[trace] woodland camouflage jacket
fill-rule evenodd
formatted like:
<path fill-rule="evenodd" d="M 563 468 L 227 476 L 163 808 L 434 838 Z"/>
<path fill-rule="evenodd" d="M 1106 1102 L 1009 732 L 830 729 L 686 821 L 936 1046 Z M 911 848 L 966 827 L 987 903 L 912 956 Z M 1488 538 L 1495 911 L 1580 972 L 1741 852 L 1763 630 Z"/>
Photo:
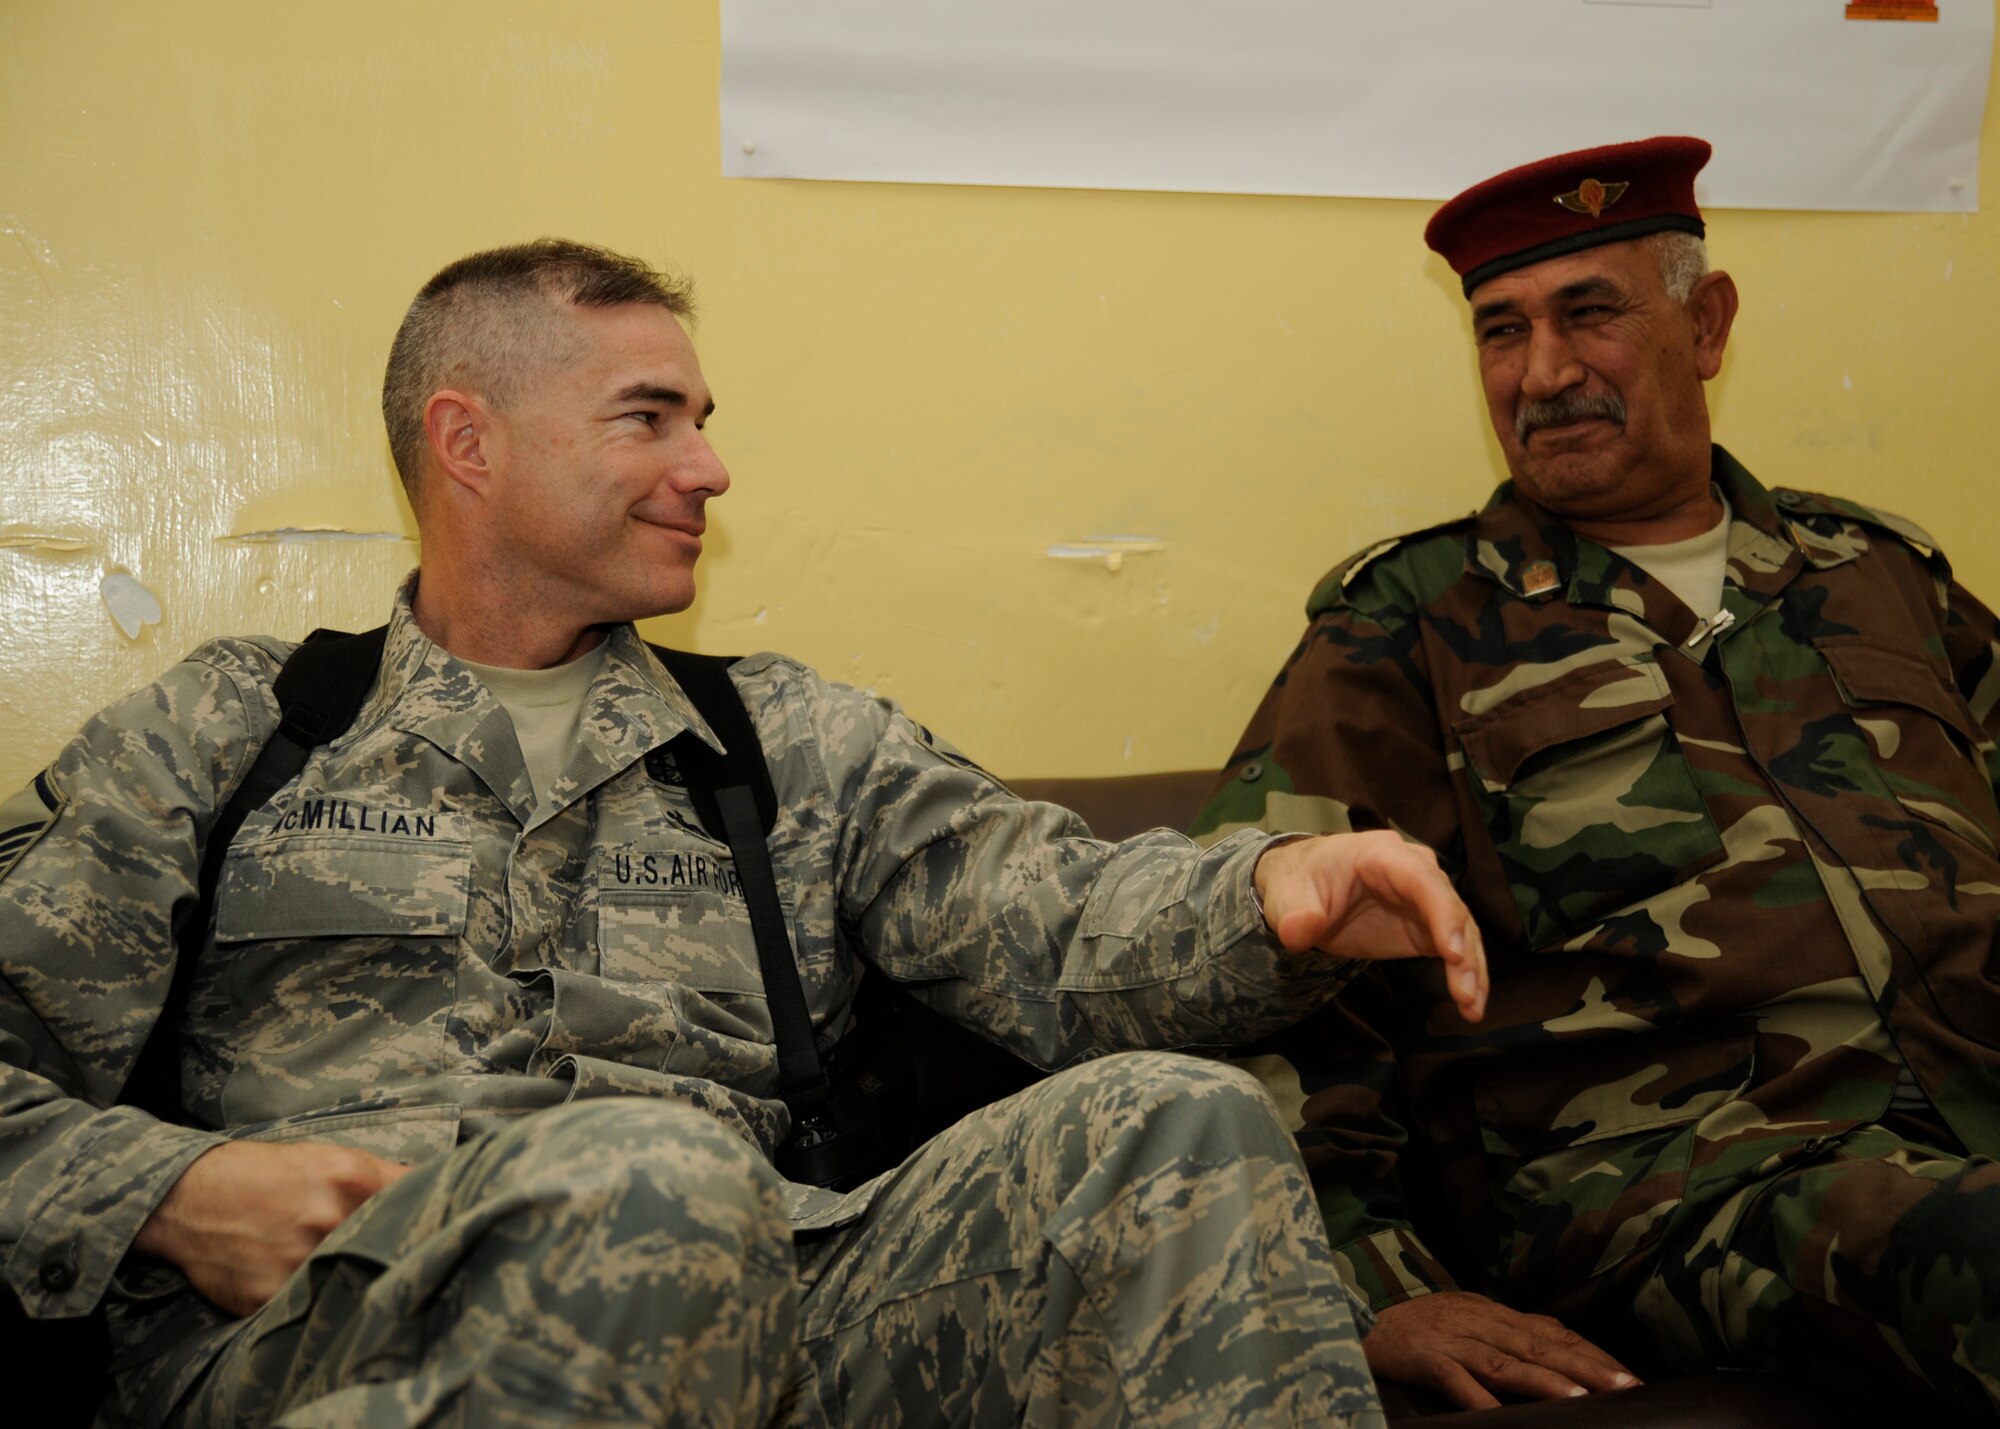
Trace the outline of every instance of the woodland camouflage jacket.
<path fill-rule="evenodd" d="M 1987 1153 L 2000 1146 L 2000 990 L 1992 981 L 2000 883 L 1994 618 L 1956 584 L 1928 537 L 1900 520 L 1827 496 L 1763 489 L 1719 447 L 1713 475 L 1732 504 L 1724 619 L 1706 623 L 1642 570 L 1567 529 L 1505 485 L 1481 513 L 1362 553 L 1329 575 L 1310 599 L 1310 627 L 1255 716 L 1197 831 L 1393 828 L 1432 847 L 1487 931 L 1494 987 L 1484 1023 L 1461 1021 L 1434 964 L 1376 963 L 1264 1064 L 1268 1082 L 1303 1101 L 1303 1142 L 1344 1267 L 1376 1308 L 1466 1278 L 1520 1303 L 1560 1309 L 1596 1274 L 1633 1271 L 1677 1207 L 1708 1200 L 1883 1114 L 1904 1063 L 1961 1140 Z"/>

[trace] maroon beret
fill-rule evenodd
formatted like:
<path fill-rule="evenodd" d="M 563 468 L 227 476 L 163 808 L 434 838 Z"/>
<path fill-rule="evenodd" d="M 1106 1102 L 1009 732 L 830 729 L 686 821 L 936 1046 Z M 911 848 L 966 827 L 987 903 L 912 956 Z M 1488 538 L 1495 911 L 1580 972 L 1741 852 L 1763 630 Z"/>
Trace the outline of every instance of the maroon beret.
<path fill-rule="evenodd" d="M 1657 137 L 1641 141 L 1593 148 L 1551 157 L 1501 173 L 1460 193 L 1436 211 L 1425 231 L 1426 242 L 1461 276 L 1465 294 L 1500 273 L 1589 248 L 1665 231 L 1706 232 L 1694 195 L 1694 178 L 1710 157 L 1711 145 L 1692 137 Z"/>

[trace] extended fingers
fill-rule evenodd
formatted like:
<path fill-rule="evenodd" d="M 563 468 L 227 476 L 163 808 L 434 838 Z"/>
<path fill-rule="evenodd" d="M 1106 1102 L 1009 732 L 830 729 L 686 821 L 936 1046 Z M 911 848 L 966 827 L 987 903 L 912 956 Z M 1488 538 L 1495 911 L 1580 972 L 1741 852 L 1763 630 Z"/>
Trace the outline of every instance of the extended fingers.
<path fill-rule="evenodd" d="M 1379 958 L 1438 957 L 1449 965 L 1447 977 L 1452 996 L 1470 1021 L 1482 1016 L 1488 987 L 1483 942 L 1474 920 L 1427 848 L 1383 830 L 1330 836 L 1275 845 L 1264 850 L 1254 874 L 1270 925 L 1283 945 L 1294 952 L 1316 947 L 1344 955 Z"/>
<path fill-rule="evenodd" d="M 1424 1356 L 1419 1370 L 1412 1378 L 1420 1387 L 1429 1389 L 1441 1395 L 1460 1408 L 1471 1410 L 1497 1408 L 1500 1402 L 1494 1394 L 1485 1388 L 1470 1370 L 1456 1358 L 1439 1350 Z"/>
<path fill-rule="evenodd" d="M 1529 1398 L 1573 1398 L 1594 1391 L 1612 1391 L 1631 1387 L 1639 1382 L 1619 1362 L 1583 1337 L 1549 1317 L 1525 1316 L 1507 1312 L 1504 1319 L 1488 1327 L 1477 1339 L 1462 1341 L 1458 1358 L 1483 1385 L 1500 1393 Z"/>
<path fill-rule="evenodd" d="M 1528 1315 L 1525 1319 L 1526 1346 L 1515 1350 L 1516 1355 L 1555 1370 L 1586 1390 L 1614 1390 L 1632 1387 L 1639 1382 L 1618 1360 L 1577 1332 L 1550 1317 Z"/>
<path fill-rule="evenodd" d="M 1443 873 L 1430 849 L 1387 835 L 1362 852 L 1355 869 L 1358 880 L 1379 896 L 1388 895 L 1411 915 L 1414 949 L 1419 953 L 1454 960 L 1462 958 L 1470 946 L 1471 916 Z M 1414 937 L 1419 927 L 1427 936 L 1427 943 Z"/>
<path fill-rule="evenodd" d="M 1588 1342 L 1576 1337 L 1578 1349 L 1540 1338 L 1499 1335 L 1463 1336 L 1439 1342 L 1421 1354 L 1418 1378 L 1427 1386 L 1466 1409 L 1494 1407 L 1499 1395 L 1531 1400 L 1573 1398 L 1595 1391 L 1614 1391 L 1635 1386 L 1639 1381 Z M 1495 1338 L 1509 1340 L 1507 1347 L 1493 1342 Z"/>
<path fill-rule="evenodd" d="M 1454 890 L 1430 849 L 1386 834 L 1387 841 L 1373 846 L 1357 864 L 1357 878 L 1377 893 L 1398 902 L 1427 936 L 1426 941 L 1412 940 L 1412 952 L 1439 957 L 1448 964 L 1447 978 L 1453 998 L 1470 1021 L 1482 1017 L 1488 988 L 1488 974 L 1482 938 L 1472 914 Z"/>
<path fill-rule="evenodd" d="M 1444 1291 L 1384 1309 L 1363 1347 L 1378 1377 L 1424 1385 L 1465 1408 L 1492 1407 L 1496 1394 L 1529 1399 L 1570 1398 L 1594 1391 L 1627 1389 L 1639 1382 L 1610 1355 L 1551 1317 L 1525 1314 L 1470 1292 Z"/>
<path fill-rule="evenodd" d="M 1268 849 L 1258 869 L 1271 872 L 1266 907 L 1277 919 L 1273 927 L 1315 934 L 1304 946 L 1323 944 L 1355 925 L 1367 923 L 1372 955 L 1394 957 L 1441 955 L 1452 934 L 1446 913 L 1459 905 L 1429 850 L 1385 830 L 1323 836 Z"/>
<path fill-rule="evenodd" d="M 1466 1363 L 1469 1371 L 1487 1390 L 1519 1399 L 1558 1399 L 1580 1397 L 1588 1392 L 1585 1388 L 1554 1369 L 1489 1346 L 1485 1346 Z"/>

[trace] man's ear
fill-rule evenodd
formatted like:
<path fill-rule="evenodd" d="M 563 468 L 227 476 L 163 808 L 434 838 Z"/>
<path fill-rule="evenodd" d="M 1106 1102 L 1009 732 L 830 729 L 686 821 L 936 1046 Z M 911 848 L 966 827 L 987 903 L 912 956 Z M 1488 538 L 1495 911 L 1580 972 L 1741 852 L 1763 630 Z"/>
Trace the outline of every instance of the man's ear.
<path fill-rule="evenodd" d="M 442 475 L 477 495 L 483 493 L 492 475 L 487 447 L 494 414 L 477 396 L 446 389 L 433 394 L 424 407 L 425 429 L 432 457 Z"/>
<path fill-rule="evenodd" d="M 1707 381 L 1717 376 L 1739 303 L 1738 291 L 1730 275 L 1722 271 L 1713 271 L 1697 280 L 1687 306 L 1694 324 L 1697 367 L 1701 380 Z"/>

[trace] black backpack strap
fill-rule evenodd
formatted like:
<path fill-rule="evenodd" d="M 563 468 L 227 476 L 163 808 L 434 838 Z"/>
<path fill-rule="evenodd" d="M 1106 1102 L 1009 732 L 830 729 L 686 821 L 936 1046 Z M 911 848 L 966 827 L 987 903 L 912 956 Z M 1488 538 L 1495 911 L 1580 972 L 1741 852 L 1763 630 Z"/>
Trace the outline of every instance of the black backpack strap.
<path fill-rule="evenodd" d="M 776 799 L 762 745 L 728 670 L 735 659 L 651 647 L 726 749 L 720 755 L 691 732 L 683 732 L 665 747 L 705 829 L 728 844 L 745 898 L 777 1044 L 781 1094 L 800 1125 L 823 1111 L 830 1083 L 813 1039 L 810 1017 L 765 840 L 776 819 Z M 649 758 L 648 769 L 657 779 L 665 776 L 661 761 Z"/>
<path fill-rule="evenodd" d="M 281 668 L 273 687 L 280 709 L 280 724 L 214 822 L 204 853 L 199 880 L 199 916 L 182 936 L 199 949 L 227 850 L 245 819 L 300 772 L 314 748 L 335 738 L 351 726 L 374 682 L 386 640 L 387 625 L 357 635 L 320 628 L 311 633 Z"/>
<path fill-rule="evenodd" d="M 727 751 L 719 754 L 689 731 L 668 744 L 675 764 L 687 775 L 687 787 L 705 829 L 722 838 L 722 829 L 714 791 L 728 784 L 750 788 L 760 832 L 768 834 L 776 821 L 776 799 L 760 740 L 728 671 L 738 657 L 701 655 L 649 644 Z"/>
<path fill-rule="evenodd" d="M 314 748 L 342 734 L 353 722 L 374 681 L 385 645 L 387 625 L 357 635 L 320 628 L 309 635 L 286 661 L 272 687 L 280 708 L 280 725 L 215 818 L 206 841 L 197 881 L 197 900 L 177 923 L 175 967 L 168 997 L 127 1082 L 123 1099 L 169 1121 L 180 1117 L 178 1028 L 212 917 L 215 892 L 229 846 L 246 818 L 300 772 Z"/>

